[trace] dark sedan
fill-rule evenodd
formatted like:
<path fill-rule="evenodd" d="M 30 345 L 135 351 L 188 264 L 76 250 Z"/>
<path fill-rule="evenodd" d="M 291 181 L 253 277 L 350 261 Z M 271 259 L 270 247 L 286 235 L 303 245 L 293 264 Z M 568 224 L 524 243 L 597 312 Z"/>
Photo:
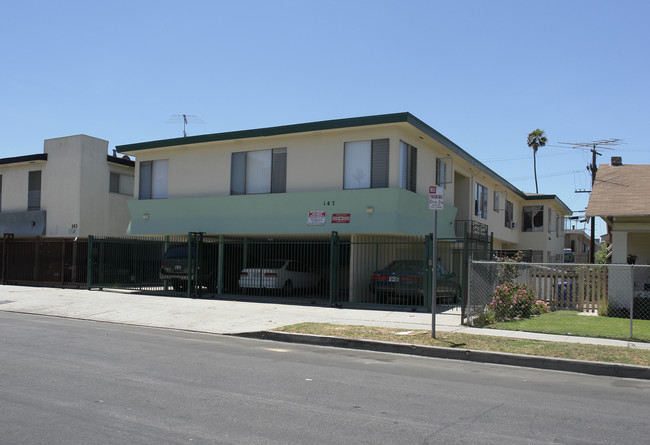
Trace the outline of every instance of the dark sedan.
<path fill-rule="evenodd" d="M 370 290 L 375 297 L 375 301 L 380 303 L 414 305 L 424 305 L 424 278 L 426 269 L 424 261 L 416 260 L 395 260 L 385 267 L 376 271 L 371 275 Z M 461 285 L 454 279 L 455 274 L 449 272 L 442 264 L 438 263 L 437 268 L 437 300 L 444 303 L 457 304 L 461 293 Z"/>

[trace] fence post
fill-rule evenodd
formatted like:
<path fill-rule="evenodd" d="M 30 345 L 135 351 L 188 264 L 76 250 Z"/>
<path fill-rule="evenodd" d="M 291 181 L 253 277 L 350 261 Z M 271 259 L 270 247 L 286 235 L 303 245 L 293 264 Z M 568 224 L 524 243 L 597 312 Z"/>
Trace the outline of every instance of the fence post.
<path fill-rule="evenodd" d="M 329 279 L 330 281 L 329 286 L 330 290 L 329 295 L 329 302 L 330 306 L 334 306 L 335 295 L 339 294 L 338 293 L 339 273 L 339 267 L 338 260 L 339 254 L 338 250 L 339 246 L 339 241 L 338 232 L 332 230 L 330 241 L 330 275 Z"/>
<path fill-rule="evenodd" d="M 433 234 L 431 233 L 425 236 L 424 257 L 425 270 L 423 282 L 424 303 L 430 313 L 432 309 L 432 288 L 431 290 L 433 268 L 436 267 L 432 254 L 433 242 L 432 244 Z"/>
<path fill-rule="evenodd" d="M 88 235 L 87 242 L 87 290 L 91 290 L 92 286 L 93 268 L 93 245 L 94 235 Z"/>
<path fill-rule="evenodd" d="M 632 292 L 630 296 L 631 300 L 630 301 L 630 336 L 629 334 L 630 339 L 633 338 L 633 321 L 634 299 L 634 264 L 630 264 L 631 268 L 630 268 L 632 287 Z"/>
<path fill-rule="evenodd" d="M 1 263 L 0 262 L 1 270 L 1 283 L 4 284 L 7 282 L 7 276 L 6 269 L 7 271 L 8 245 L 8 241 L 13 239 L 13 234 L 9 233 L 5 233 L 3 237 L 3 241 L 2 256 L 0 259 Z"/>
<path fill-rule="evenodd" d="M 467 220 L 464 224 L 463 247 L 462 270 L 463 276 L 463 280 L 461 304 L 461 323 L 466 319 L 467 315 L 466 308 L 467 302 L 469 298 L 468 291 L 468 282 L 469 284 L 468 271 L 469 266 L 468 259 L 468 239 Z"/>
<path fill-rule="evenodd" d="M 224 267 L 224 258 L 225 254 L 224 237 L 223 235 L 219 235 L 218 256 L 218 275 L 217 279 L 218 281 L 217 290 L 217 294 L 220 295 L 223 293 Z"/>

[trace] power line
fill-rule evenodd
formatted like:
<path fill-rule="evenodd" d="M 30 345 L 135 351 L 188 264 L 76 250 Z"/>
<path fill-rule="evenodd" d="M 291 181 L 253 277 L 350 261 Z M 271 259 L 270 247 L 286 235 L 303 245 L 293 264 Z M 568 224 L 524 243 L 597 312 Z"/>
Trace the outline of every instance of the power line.
<path fill-rule="evenodd" d="M 600 149 L 606 149 L 613 150 L 612 146 L 616 146 L 621 144 L 622 140 L 613 138 L 615 139 L 607 139 L 588 142 L 579 142 L 575 143 L 559 142 L 560 144 L 564 144 L 570 146 L 575 149 L 589 149 L 592 154 L 592 160 L 591 164 L 587 166 L 587 170 L 591 173 L 592 184 L 592 191 L 595 180 L 598 167 L 596 163 L 596 156 L 602 156 L 602 154 L 597 151 L 597 147 Z M 595 217 L 592 215 L 590 223 L 591 234 L 590 259 L 590 263 L 594 264 L 595 260 Z M 585 190 L 580 192 L 590 192 Z"/>

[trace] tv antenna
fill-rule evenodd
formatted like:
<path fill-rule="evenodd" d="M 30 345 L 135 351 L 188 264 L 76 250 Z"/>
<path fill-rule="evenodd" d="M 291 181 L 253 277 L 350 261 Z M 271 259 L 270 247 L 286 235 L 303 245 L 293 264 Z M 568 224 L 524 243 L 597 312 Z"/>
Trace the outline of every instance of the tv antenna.
<path fill-rule="evenodd" d="M 603 155 L 596 150 L 603 149 L 613 150 L 613 146 L 619 145 L 623 143 L 621 139 L 604 139 L 595 141 L 587 142 L 570 143 L 566 142 L 558 142 L 561 144 L 568 145 L 575 149 L 587 149 L 592 152 L 592 163 L 586 167 L 591 174 L 592 184 L 592 189 L 595 182 L 596 174 L 598 168 L 596 164 L 596 155 L 601 156 Z M 592 265 L 595 261 L 595 217 L 592 215 L 590 223 L 591 240 L 590 251 L 590 262 Z M 590 193 L 590 191 L 578 191 L 584 193 Z"/>
<path fill-rule="evenodd" d="M 186 128 L 188 123 L 197 123 L 204 124 L 206 123 L 195 115 L 183 114 L 175 114 L 170 118 L 168 122 L 177 122 L 181 120 L 183 121 L 183 137 L 187 137 Z"/>

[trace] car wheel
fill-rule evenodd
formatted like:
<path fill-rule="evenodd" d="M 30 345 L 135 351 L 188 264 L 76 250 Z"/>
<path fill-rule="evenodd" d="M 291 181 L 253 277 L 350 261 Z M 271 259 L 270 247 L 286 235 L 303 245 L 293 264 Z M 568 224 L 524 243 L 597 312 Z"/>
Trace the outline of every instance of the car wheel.
<path fill-rule="evenodd" d="M 179 281 L 174 281 L 172 285 L 174 290 L 178 292 L 185 292 L 187 289 L 187 283 L 184 281 Z"/>
<path fill-rule="evenodd" d="M 282 294 L 287 296 L 292 294 L 293 292 L 293 285 L 291 281 L 286 281 L 282 289 Z"/>

